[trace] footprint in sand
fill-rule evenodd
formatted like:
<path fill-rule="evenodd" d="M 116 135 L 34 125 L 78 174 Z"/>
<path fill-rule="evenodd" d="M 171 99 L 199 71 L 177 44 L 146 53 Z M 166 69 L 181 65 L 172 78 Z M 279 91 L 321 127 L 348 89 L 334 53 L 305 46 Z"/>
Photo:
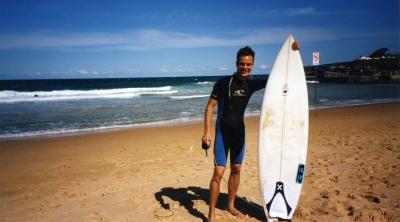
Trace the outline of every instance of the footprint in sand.
<path fill-rule="evenodd" d="M 114 161 L 115 168 L 116 167 L 128 167 L 132 165 L 133 164 L 129 161 Z"/>
<path fill-rule="evenodd" d="M 83 221 L 88 222 L 93 222 L 104 221 L 104 219 L 98 212 L 94 212 L 90 214 L 85 217 Z"/>
<path fill-rule="evenodd" d="M 329 199 L 329 195 L 328 191 L 322 191 L 320 194 L 320 195 L 322 198 Z"/>
<path fill-rule="evenodd" d="M 294 217 L 297 219 L 303 219 L 303 220 L 307 218 L 312 214 L 310 209 L 302 207 L 303 206 L 299 206 L 298 208 L 297 206 L 296 212 L 295 210 Z"/>
<path fill-rule="evenodd" d="M 196 209 L 208 209 L 208 206 L 206 202 L 202 200 L 193 200 L 193 208 Z"/>
<path fill-rule="evenodd" d="M 376 196 L 374 193 L 368 192 L 363 196 L 369 201 L 375 203 L 380 203 L 380 199 L 377 197 Z"/>
<path fill-rule="evenodd" d="M 154 216 L 159 219 L 164 219 L 170 217 L 174 215 L 174 212 L 173 211 L 169 209 L 165 209 L 161 207 L 161 208 L 156 209 L 154 212 Z"/>
<path fill-rule="evenodd" d="M 338 183 L 338 176 L 331 176 L 330 175 L 329 180 L 334 183 Z"/>
<path fill-rule="evenodd" d="M 354 214 L 354 207 L 352 206 L 350 206 L 346 209 L 348 210 L 348 214 L 346 215 L 350 216 L 353 216 Z"/>
<path fill-rule="evenodd" d="M 122 153 L 126 151 L 128 149 L 124 148 L 118 152 Z"/>
<path fill-rule="evenodd" d="M 356 195 L 352 193 L 351 193 L 346 196 L 351 199 L 356 199 Z"/>

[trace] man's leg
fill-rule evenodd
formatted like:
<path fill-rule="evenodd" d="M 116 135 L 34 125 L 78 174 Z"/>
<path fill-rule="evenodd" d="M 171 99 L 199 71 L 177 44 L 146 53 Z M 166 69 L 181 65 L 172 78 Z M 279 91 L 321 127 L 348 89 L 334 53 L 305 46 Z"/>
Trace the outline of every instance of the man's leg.
<path fill-rule="evenodd" d="M 237 191 L 239 186 L 240 180 L 240 178 L 241 164 L 239 164 L 231 163 L 231 169 L 228 184 L 228 204 L 227 209 L 232 215 L 239 216 L 243 216 L 243 215 L 240 211 L 235 208 L 234 203 Z"/>
<path fill-rule="evenodd" d="M 225 169 L 225 167 L 221 166 L 215 166 L 214 171 L 210 184 L 210 189 L 209 204 L 209 208 L 208 221 L 210 222 L 214 222 L 215 220 L 215 209 L 218 199 L 220 188 L 220 183 L 224 173 Z"/>
<path fill-rule="evenodd" d="M 233 139 L 231 144 L 230 155 L 231 164 L 230 165 L 231 170 L 228 182 L 228 203 L 227 210 L 233 215 L 241 217 L 244 216 L 241 212 L 236 209 L 234 204 L 237 191 L 239 186 L 240 180 L 241 165 L 243 161 L 245 149 L 245 133 L 244 128 L 240 129 L 232 130 L 233 134 Z"/>

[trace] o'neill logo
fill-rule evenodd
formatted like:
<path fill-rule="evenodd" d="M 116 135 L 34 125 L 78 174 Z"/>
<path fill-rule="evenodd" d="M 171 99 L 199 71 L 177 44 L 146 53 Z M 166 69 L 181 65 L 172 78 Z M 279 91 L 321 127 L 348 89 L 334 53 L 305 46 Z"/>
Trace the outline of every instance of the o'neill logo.
<path fill-rule="evenodd" d="M 246 96 L 245 91 L 243 90 L 235 90 L 233 94 L 233 96 Z"/>

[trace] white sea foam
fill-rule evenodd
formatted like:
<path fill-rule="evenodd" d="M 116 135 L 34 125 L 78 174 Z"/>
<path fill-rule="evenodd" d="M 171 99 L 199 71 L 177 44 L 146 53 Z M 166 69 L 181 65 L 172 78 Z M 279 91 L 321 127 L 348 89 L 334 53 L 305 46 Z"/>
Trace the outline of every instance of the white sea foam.
<path fill-rule="evenodd" d="M 117 123 L 113 124 L 94 127 L 80 129 L 76 128 L 62 128 L 50 130 L 40 130 L 32 132 L 10 133 L 0 134 L 0 140 L 5 140 L 26 138 L 37 137 L 53 137 L 69 135 L 81 134 L 106 131 L 111 131 L 123 129 L 136 128 L 142 128 L 155 127 L 175 125 L 185 124 L 195 122 L 200 122 L 203 117 L 201 116 L 194 116 L 192 117 L 181 117 L 172 119 L 164 120 L 160 120 L 152 122 L 137 123 L 129 124 L 125 124 Z"/>
<path fill-rule="evenodd" d="M 209 81 L 205 81 L 203 82 L 198 82 L 195 84 L 201 85 L 214 84 L 214 82 Z"/>
<path fill-rule="evenodd" d="M 139 128 L 154 127 L 172 125 L 176 125 L 193 122 L 200 122 L 203 118 L 202 114 L 195 114 L 188 116 L 184 116 L 189 113 L 182 112 L 180 117 L 172 119 L 161 120 L 157 120 L 152 122 L 148 122 L 128 124 L 124 124 L 120 122 L 109 123 L 105 123 L 101 126 L 87 128 L 81 129 L 70 127 L 72 128 L 63 128 L 48 130 L 40 130 L 27 132 L 13 133 L 8 133 L 0 134 L 0 140 L 5 140 L 32 137 L 59 136 L 74 134 L 91 133 L 97 131 L 109 131 L 122 129 L 127 128 Z M 321 103 L 314 107 L 314 104 L 310 104 L 310 110 L 332 108 L 339 107 L 354 106 L 370 104 L 375 104 L 391 102 L 400 102 L 400 99 L 375 99 L 371 100 L 356 100 L 338 101 L 334 103 L 323 104 Z M 260 114 L 260 110 L 248 110 L 245 115 L 246 117 L 251 116 L 257 116 Z"/>
<path fill-rule="evenodd" d="M 191 95 L 189 96 L 170 96 L 171 99 L 180 100 L 191 99 L 196 98 L 200 98 L 209 97 L 209 95 Z"/>
<path fill-rule="evenodd" d="M 173 90 L 171 86 L 167 86 L 163 87 L 134 88 L 103 89 L 99 90 L 66 90 L 44 91 L 24 92 L 12 91 L 8 90 L 4 91 L 0 91 L 0 103 L 30 102 L 53 101 L 73 100 L 90 99 L 107 99 L 111 98 L 118 99 L 126 99 L 136 97 L 143 95 L 156 95 L 173 94 L 178 92 L 177 90 Z"/>

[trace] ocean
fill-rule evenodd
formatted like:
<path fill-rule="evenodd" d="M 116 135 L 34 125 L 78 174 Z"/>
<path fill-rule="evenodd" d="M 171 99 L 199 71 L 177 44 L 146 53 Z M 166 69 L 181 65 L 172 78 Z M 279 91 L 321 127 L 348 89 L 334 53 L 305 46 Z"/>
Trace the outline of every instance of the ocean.
<path fill-rule="evenodd" d="M 0 140 L 28 137 L 49 136 L 117 129 L 170 125 L 201 121 L 203 117 L 205 107 L 214 83 L 222 76 L 205 76 L 201 77 L 132 78 L 92 79 L 29 80 L 0 80 Z M 325 84 L 311 81 L 308 83 L 309 101 L 310 109 L 321 109 L 333 107 L 400 101 L 400 84 Z M 264 89 L 253 95 L 246 111 L 246 116 L 259 115 Z M 267 75 L 253 75 L 252 78 L 267 78 Z"/>

